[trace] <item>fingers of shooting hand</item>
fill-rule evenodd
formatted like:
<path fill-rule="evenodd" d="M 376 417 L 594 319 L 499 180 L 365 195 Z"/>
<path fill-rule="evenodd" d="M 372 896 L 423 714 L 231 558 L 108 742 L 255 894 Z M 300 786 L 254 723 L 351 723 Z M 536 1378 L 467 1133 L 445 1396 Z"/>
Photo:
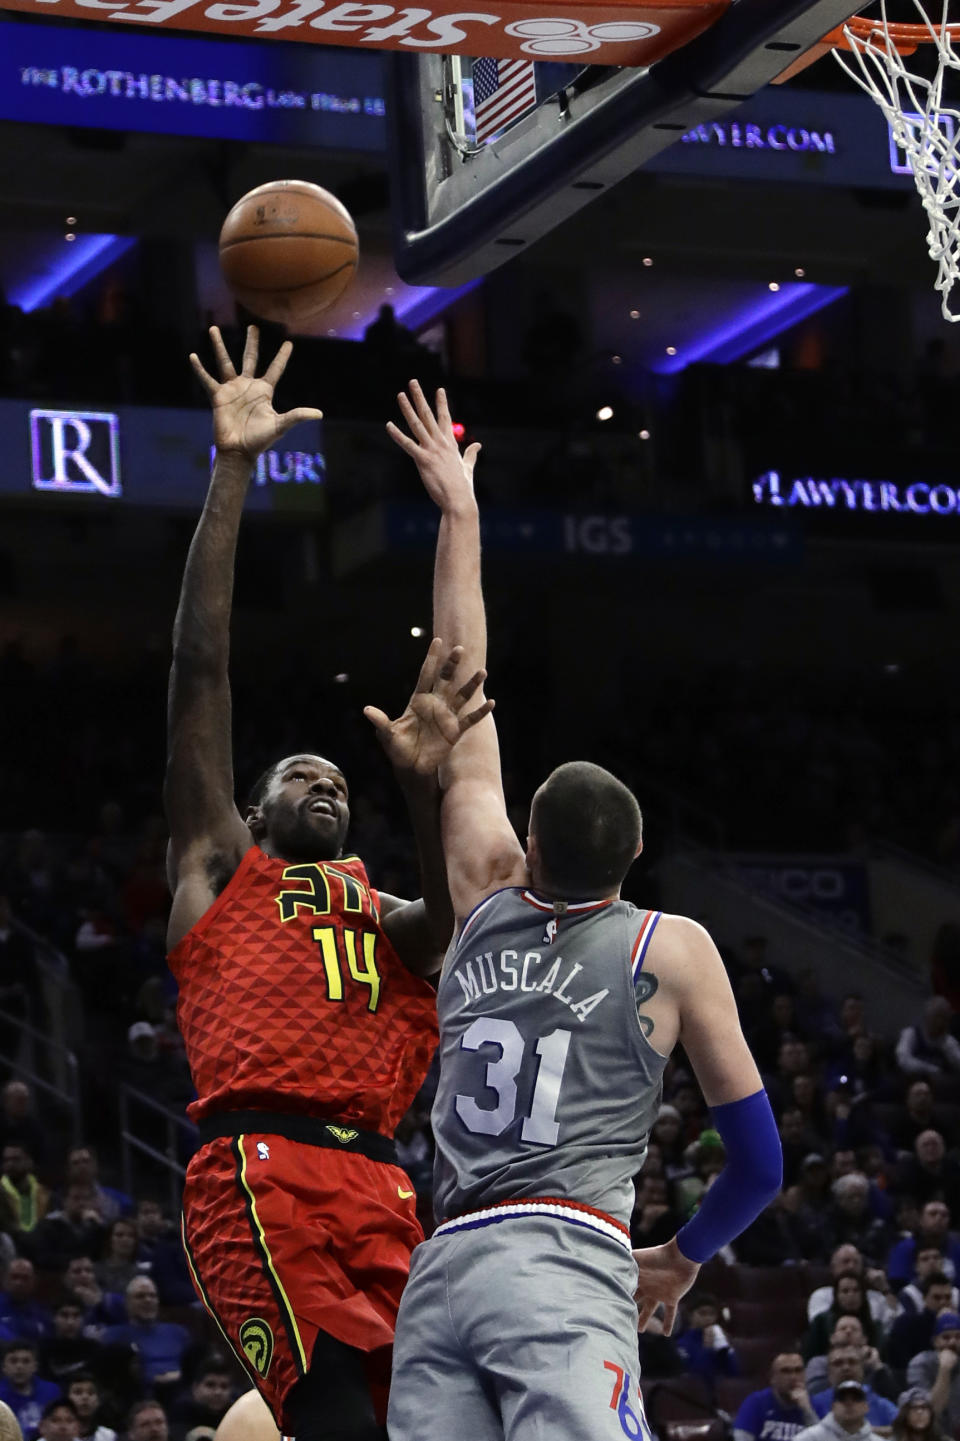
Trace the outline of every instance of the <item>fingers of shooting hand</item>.
<path fill-rule="evenodd" d="M 237 373 L 222 338 L 221 332 L 217 326 L 211 326 L 209 332 L 214 351 L 218 364 L 222 381 L 227 381 L 236 378 Z"/>
<path fill-rule="evenodd" d="M 363 714 L 371 723 L 379 733 L 389 730 L 392 724 L 387 714 L 378 708 L 368 705 L 363 708 Z"/>
<path fill-rule="evenodd" d="M 214 395 L 218 388 L 217 383 L 204 367 L 196 353 L 190 353 L 189 361 L 196 376 L 208 395 Z"/>
<path fill-rule="evenodd" d="M 459 717 L 460 732 L 464 733 L 475 726 L 494 710 L 496 701 L 492 698 L 488 698 L 483 705 L 473 711 Z"/>
<path fill-rule="evenodd" d="M 439 671 L 438 680 L 445 683 L 451 681 L 455 675 L 463 655 L 463 646 L 455 646 L 444 659 Z"/>
<path fill-rule="evenodd" d="M 441 387 L 437 389 L 435 402 L 437 422 L 445 438 L 454 439 L 452 429 L 452 421 L 445 389 Z"/>
<path fill-rule="evenodd" d="M 422 445 L 426 445 L 430 438 L 429 430 L 422 422 L 409 397 L 404 391 L 398 395 L 398 402 L 401 412 L 413 435 Z"/>
<path fill-rule="evenodd" d="M 419 452 L 419 448 L 414 440 L 413 440 L 397 427 L 394 422 L 388 421 L 386 425 L 387 432 L 391 439 L 410 457 L 416 459 Z"/>
<path fill-rule="evenodd" d="M 427 432 L 436 438 L 442 438 L 436 417 L 427 400 L 419 383 L 416 379 L 412 379 L 407 386 L 419 419 Z"/>
<path fill-rule="evenodd" d="M 474 469 L 477 458 L 482 448 L 480 442 L 473 442 L 467 448 L 462 457 L 462 461 L 468 473 L 471 477 Z"/>
<path fill-rule="evenodd" d="M 463 683 L 451 701 L 451 708 L 457 711 L 473 696 L 486 678 L 487 672 L 481 668 L 476 671 L 467 681 Z"/>
<path fill-rule="evenodd" d="M 443 645 L 442 639 L 435 637 L 431 642 L 421 668 L 415 688 L 417 694 L 428 693 L 433 690 Z"/>
<path fill-rule="evenodd" d="M 285 434 L 295 426 L 303 422 L 321 420 L 323 415 L 322 411 L 308 407 L 299 407 L 277 416 L 277 432 L 278 436 Z"/>
<path fill-rule="evenodd" d="M 277 385 L 287 366 L 293 347 L 292 343 L 288 340 L 283 342 L 264 374 L 263 378 L 273 389 Z"/>
<path fill-rule="evenodd" d="M 246 335 L 241 372 L 244 376 L 251 377 L 255 376 L 258 357 L 259 341 L 259 331 L 256 325 L 248 325 Z"/>

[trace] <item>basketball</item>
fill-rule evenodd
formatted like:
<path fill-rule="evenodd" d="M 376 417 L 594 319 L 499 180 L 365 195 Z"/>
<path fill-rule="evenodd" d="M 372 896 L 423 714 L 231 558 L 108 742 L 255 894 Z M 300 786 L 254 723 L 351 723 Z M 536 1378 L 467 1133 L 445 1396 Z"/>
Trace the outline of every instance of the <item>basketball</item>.
<path fill-rule="evenodd" d="M 232 207 L 222 226 L 219 242 L 220 266 L 233 294 L 245 307 L 260 318 L 293 326 L 310 321 L 331 306 L 343 293 L 354 276 L 358 260 L 358 239 L 350 213 L 334 196 L 319 186 L 299 179 L 269 182 L 248 192 Z"/>
<path fill-rule="evenodd" d="M 266 1404 L 254 1389 L 240 1396 L 229 1408 L 221 1420 L 216 1431 L 214 1441 L 281 1441 L 281 1437 Z"/>

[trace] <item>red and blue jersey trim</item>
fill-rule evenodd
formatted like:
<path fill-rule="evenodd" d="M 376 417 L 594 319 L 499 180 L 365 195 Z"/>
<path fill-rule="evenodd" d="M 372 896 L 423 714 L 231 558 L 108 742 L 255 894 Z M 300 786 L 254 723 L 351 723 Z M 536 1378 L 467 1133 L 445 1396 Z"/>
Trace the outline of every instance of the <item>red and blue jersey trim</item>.
<path fill-rule="evenodd" d="M 523 890 L 520 898 L 526 903 L 539 911 L 561 916 L 574 915 L 583 915 L 605 908 L 613 903 L 613 897 L 597 901 L 571 902 L 558 902 L 543 899 L 530 890 Z M 558 904 L 562 906 L 560 910 L 556 909 Z"/>
<path fill-rule="evenodd" d="M 439 1224 L 434 1232 L 434 1239 L 443 1235 L 480 1229 L 529 1216 L 548 1216 L 592 1231 L 616 1242 L 629 1251 L 632 1244 L 629 1230 L 625 1225 L 594 1207 L 562 1198 L 542 1197 L 498 1202 L 483 1208 L 446 1219 Z"/>
<path fill-rule="evenodd" d="M 557 911 L 554 901 L 543 899 L 528 889 L 519 892 L 520 899 L 538 911 L 552 915 L 562 916 L 573 915 L 579 916 L 600 910 L 612 904 L 612 898 L 596 901 L 572 902 L 562 902 L 562 911 Z M 465 920 L 457 940 L 458 945 L 473 927 L 486 907 L 499 895 L 507 891 L 517 891 L 512 887 L 503 887 L 493 892 L 478 903 L 469 914 Z"/>
<path fill-rule="evenodd" d="M 646 954 L 655 929 L 663 913 L 659 911 L 649 911 L 644 918 L 637 936 L 631 955 L 631 969 L 634 982 L 641 971 Z"/>

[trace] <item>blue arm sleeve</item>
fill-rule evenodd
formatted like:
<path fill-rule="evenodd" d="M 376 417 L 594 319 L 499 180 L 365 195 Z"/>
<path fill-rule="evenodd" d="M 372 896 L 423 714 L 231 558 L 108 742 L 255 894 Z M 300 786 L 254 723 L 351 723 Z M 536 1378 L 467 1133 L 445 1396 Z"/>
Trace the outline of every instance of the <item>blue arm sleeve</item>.
<path fill-rule="evenodd" d="M 712 1109 L 713 1123 L 725 1146 L 727 1164 L 704 1196 L 697 1214 L 678 1232 L 676 1239 L 681 1253 L 693 1262 L 704 1263 L 742 1232 L 776 1195 L 782 1185 L 782 1151 L 780 1139 L 766 1092 L 761 1090 L 747 1097 Z"/>

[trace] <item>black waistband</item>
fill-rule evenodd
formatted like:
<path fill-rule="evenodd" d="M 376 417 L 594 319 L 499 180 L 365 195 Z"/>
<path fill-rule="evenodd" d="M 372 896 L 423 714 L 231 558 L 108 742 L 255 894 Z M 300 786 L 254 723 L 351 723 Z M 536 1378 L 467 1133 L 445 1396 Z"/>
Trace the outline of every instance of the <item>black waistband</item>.
<path fill-rule="evenodd" d="M 277 1135 L 301 1143 L 361 1154 L 372 1160 L 394 1165 L 398 1164 L 395 1145 L 392 1139 L 377 1133 L 362 1130 L 350 1124 L 305 1115 L 254 1110 L 219 1112 L 198 1121 L 198 1131 L 201 1145 L 218 1138 L 231 1138 L 244 1134 Z"/>

